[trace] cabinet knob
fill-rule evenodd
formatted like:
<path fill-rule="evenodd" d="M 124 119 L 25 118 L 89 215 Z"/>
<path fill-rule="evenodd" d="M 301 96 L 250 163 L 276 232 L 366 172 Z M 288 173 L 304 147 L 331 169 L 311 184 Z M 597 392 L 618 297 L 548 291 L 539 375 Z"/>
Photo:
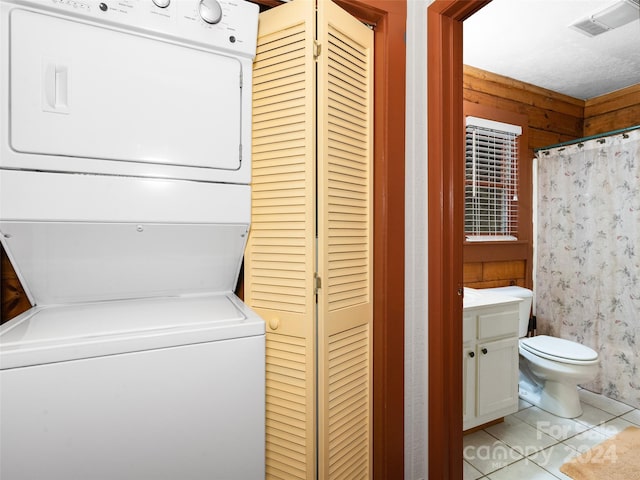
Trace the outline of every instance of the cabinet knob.
<path fill-rule="evenodd" d="M 470 358 L 474 358 L 475 357 L 475 353 L 472 351 L 468 353 L 468 354 Z"/>
<path fill-rule="evenodd" d="M 487 348 L 483 348 L 481 349 L 482 353 L 486 355 L 488 352 Z"/>

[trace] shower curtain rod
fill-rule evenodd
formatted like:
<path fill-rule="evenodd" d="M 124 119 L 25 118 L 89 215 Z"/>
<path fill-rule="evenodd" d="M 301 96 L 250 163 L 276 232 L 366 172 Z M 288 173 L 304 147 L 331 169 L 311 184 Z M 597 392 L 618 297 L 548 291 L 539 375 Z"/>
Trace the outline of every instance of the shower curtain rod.
<path fill-rule="evenodd" d="M 534 153 L 542 152 L 548 155 L 549 154 L 548 150 L 561 147 L 569 146 L 575 144 L 579 144 L 587 141 L 625 133 L 633 130 L 640 129 L 640 125 L 638 125 L 603 133 L 578 139 L 556 144 L 544 147 L 534 149 Z"/>

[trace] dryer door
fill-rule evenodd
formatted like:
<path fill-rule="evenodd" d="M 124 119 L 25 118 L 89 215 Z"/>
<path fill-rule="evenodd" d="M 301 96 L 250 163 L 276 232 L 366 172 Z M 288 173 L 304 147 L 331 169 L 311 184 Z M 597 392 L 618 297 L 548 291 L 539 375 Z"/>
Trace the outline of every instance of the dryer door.
<path fill-rule="evenodd" d="M 101 26 L 15 8 L 10 14 L 10 118 L 9 141 L 13 156 L 2 161 L 12 167 L 56 171 L 68 171 L 199 178 L 213 175 L 212 171 L 235 172 L 241 168 L 241 139 L 251 122 L 242 122 L 243 98 L 242 94 L 243 60 L 204 49 L 192 48 L 158 38 L 125 33 Z M 170 167 L 195 167 L 199 173 L 175 174 Z"/>

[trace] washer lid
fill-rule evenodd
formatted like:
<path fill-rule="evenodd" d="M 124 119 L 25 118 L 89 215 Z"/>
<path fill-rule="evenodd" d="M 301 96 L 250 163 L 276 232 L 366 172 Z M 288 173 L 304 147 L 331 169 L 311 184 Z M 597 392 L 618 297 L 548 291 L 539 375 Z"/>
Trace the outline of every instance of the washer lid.
<path fill-rule="evenodd" d="M 575 342 L 569 340 L 543 335 L 522 339 L 520 343 L 525 349 L 541 357 L 566 363 L 585 362 L 590 362 L 598 360 L 598 354 L 590 348 Z"/>
<path fill-rule="evenodd" d="M 216 295 L 105 302 L 33 308 L 15 319 L 0 326 L 0 369 L 5 369 L 126 353 L 198 343 L 218 341 L 264 334 L 264 322 L 234 295 L 229 293 Z"/>
<path fill-rule="evenodd" d="M 32 305 L 42 306 L 155 297 L 172 297 L 230 292 L 236 285 L 249 228 L 251 195 L 249 186 L 160 179 L 42 173 L 0 170 L 0 239 Z"/>

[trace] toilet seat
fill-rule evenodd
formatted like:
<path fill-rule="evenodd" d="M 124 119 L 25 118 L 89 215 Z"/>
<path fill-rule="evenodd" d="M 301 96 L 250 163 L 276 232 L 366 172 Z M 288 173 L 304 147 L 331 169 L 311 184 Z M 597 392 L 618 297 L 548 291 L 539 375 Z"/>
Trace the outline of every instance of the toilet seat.
<path fill-rule="evenodd" d="M 590 348 L 575 342 L 569 340 L 543 335 L 527 338 L 519 340 L 521 347 L 531 353 L 540 357 L 562 363 L 581 365 L 590 365 L 598 362 L 598 354 Z"/>

